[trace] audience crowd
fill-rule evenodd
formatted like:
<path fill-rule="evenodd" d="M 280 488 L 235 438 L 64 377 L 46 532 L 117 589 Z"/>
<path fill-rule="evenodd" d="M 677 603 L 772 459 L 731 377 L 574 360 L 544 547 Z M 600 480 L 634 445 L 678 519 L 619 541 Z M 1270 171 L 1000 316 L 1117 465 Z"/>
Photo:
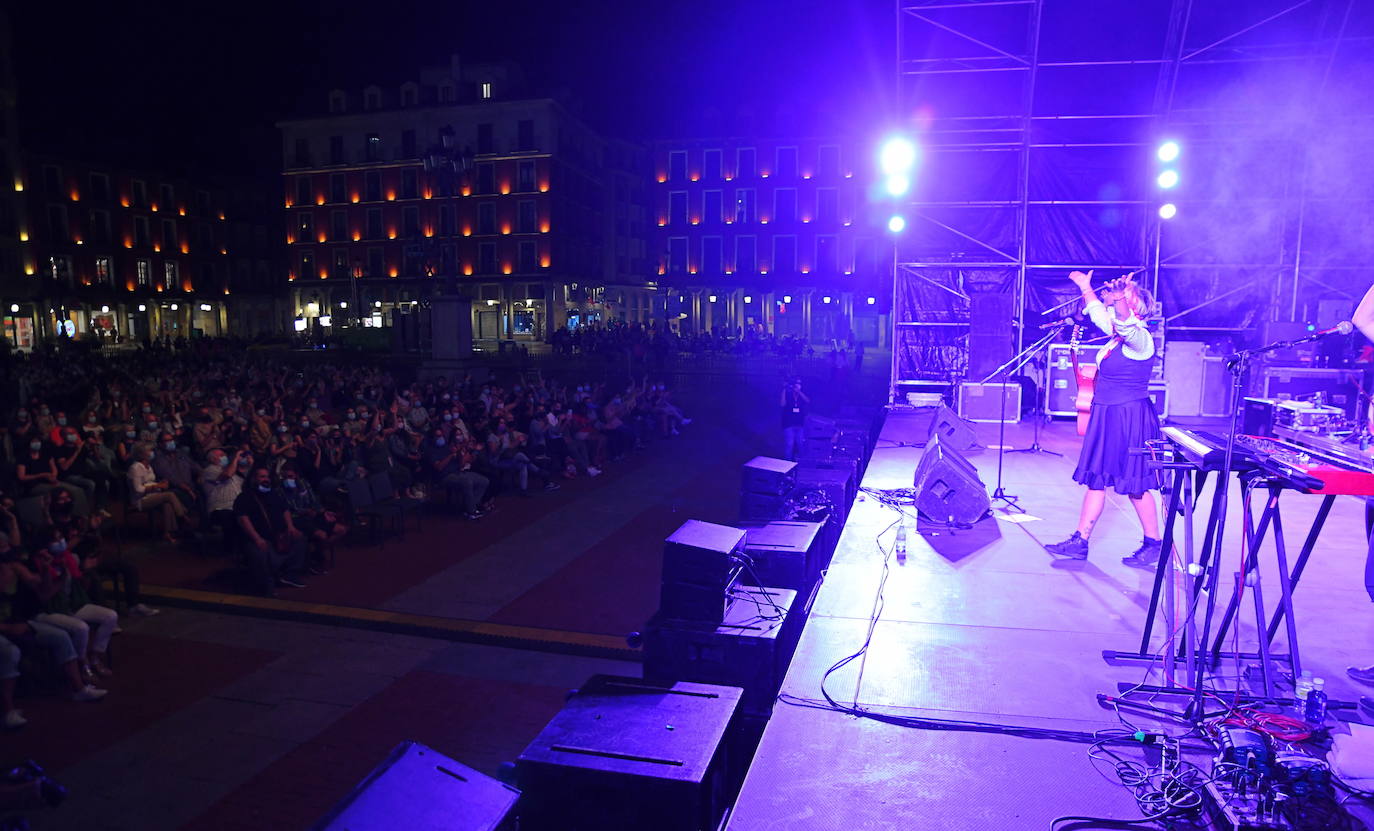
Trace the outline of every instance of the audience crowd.
<path fill-rule="evenodd" d="M 602 384 L 553 381 L 535 373 L 505 382 L 439 376 L 415 381 L 361 359 L 344 364 L 254 351 L 232 340 L 203 339 L 148 344 L 125 352 L 43 350 L 0 357 L 0 716 L 8 729 L 26 723 L 12 701 L 21 668 L 51 666 L 73 700 L 94 701 L 106 694 L 94 683 L 110 673 L 110 636 L 118 631 L 117 600 L 133 615 L 157 614 L 139 598 L 138 570 L 111 541 L 139 518 L 168 543 L 206 542 L 240 556 L 257 590 L 270 595 L 279 587 L 300 587 L 308 572 L 322 573 L 331 547 L 356 523 L 379 521 L 377 506 L 412 507 L 434 500 L 470 521 L 480 521 L 502 498 L 556 490 L 566 478 L 592 477 L 655 437 L 673 436 L 689 422 L 664 385 L 641 382 L 616 390 Z M 586 350 L 601 335 L 587 335 Z"/>

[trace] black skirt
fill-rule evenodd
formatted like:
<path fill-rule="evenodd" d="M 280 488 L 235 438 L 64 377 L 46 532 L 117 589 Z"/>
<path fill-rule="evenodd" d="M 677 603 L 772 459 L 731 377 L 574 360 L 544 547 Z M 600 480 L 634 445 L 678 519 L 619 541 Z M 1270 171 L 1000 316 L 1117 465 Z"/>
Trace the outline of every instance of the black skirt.
<path fill-rule="evenodd" d="M 1140 453 L 1146 441 L 1160 437 L 1158 416 L 1150 399 L 1144 398 L 1118 404 L 1092 404 L 1079 461 L 1073 476 L 1075 481 L 1092 489 L 1112 488 L 1122 495 L 1138 497 L 1146 491 L 1160 489 L 1160 472 L 1147 466 L 1147 457 Z"/>

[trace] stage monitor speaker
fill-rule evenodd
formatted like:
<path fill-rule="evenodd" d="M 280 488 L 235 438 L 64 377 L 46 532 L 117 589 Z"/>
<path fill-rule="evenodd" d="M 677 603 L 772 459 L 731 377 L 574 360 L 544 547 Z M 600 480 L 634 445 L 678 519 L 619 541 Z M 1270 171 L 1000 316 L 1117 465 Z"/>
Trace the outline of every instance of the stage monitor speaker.
<path fill-rule="evenodd" d="M 725 735 L 739 708 L 743 691 L 737 687 L 595 675 L 569 696 L 564 707 L 520 755 L 515 769 L 523 796 L 520 807 L 521 831 L 699 831 L 716 828 L 726 806 L 725 782 L 729 767 Z"/>
<path fill-rule="evenodd" d="M 932 440 L 938 437 L 946 449 L 965 451 L 979 446 L 972 426 L 960 417 L 944 403 L 936 409 L 930 428 L 929 439 Z"/>
<path fill-rule="evenodd" d="M 666 539 L 663 558 L 660 614 L 670 619 L 699 620 L 719 624 L 726 609 L 728 591 L 739 575 L 739 563 L 744 549 L 745 535 L 741 529 L 693 520 L 689 520 Z"/>
<path fill-rule="evenodd" d="M 403 742 L 325 817 L 312 826 L 312 831 L 389 831 L 403 828 L 409 831 L 505 831 L 515 827 L 511 810 L 520 796 L 519 791 L 416 742 Z"/>
<path fill-rule="evenodd" d="M 928 519 L 937 522 L 946 522 L 956 525 L 970 525 L 982 518 L 990 508 L 990 498 L 973 465 L 937 437 L 932 437 L 916 467 L 913 483 L 918 511 Z"/>

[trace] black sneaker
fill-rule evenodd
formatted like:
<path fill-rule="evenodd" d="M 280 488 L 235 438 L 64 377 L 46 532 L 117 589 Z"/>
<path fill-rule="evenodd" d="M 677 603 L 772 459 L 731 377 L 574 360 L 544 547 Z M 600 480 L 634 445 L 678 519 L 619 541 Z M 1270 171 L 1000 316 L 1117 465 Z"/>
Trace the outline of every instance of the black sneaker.
<path fill-rule="evenodd" d="M 1088 555 L 1088 540 L 1082 536 L 1079 532 L 1075 531 L 1069 538 L 1061 542 L 1044 546 L 1046 550 L 1054 555 L 1076 560 L 1086 560 Z"/>
<path fill-rule="evenodd" d="M 1131 554 L 1122 559 L 1123 563 L 1131 567 L 1146 569 L 1154 568 L 1158 562 L 1162 552 L 1162 541 L 1158 539 L 1153 539 L 1146 537 L 1138 548 Z"/>
<path fill-rule="evenodd" d="M 561 487 L 556 483 L 552 481 L 548 481 L 544 487 L 544 490 L 548 492 L 552 492 L 561 490 Z"/>
<path fill-rule="evenodd" d="M 279 585 L 294 588 L 306 588 L 305 584 L 293 579 L 285 577 L 279 577 L 277 581 Z"/>

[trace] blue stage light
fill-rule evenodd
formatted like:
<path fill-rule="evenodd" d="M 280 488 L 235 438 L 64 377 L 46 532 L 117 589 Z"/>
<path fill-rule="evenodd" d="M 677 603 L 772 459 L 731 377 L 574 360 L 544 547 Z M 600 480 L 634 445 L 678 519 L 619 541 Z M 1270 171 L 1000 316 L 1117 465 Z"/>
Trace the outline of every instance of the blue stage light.
<path fill-rule="evenodd" d="M 1179 182 L 1179 175 L 1176 170 L 1169 169 L 1161 172 L 1157 177 L 1157 183 L 1160 188 L 1165 189 L 1169 189 L 1175 187 Z"/>
<path fill-rule="evenodd" d="M 1166 220 L 1174 218 L 1177 213 L 1177 208 L 1175 204 L 1171 203 L 1167 203 L 1160 206 L 1158 213 L 1161 218 Z"/>
<path fill-rule="evenodd" d="M 1161 144 L 1157 150 L 1157 158 L 1162 162 L 1168 163 L 1174 161 L 1179 157 L 1181 150 L 1177 142 L 1170 140 Z"/>
<path fill-rule="evenodd" d="M 891 233 L 900 233 L 906 228 L 906 219 L 901 215 L 893 215 L 888 222 L 888 228 Z"/>
<path fill-rule="evenodd" d="M 886 179 L 885 188 L 887 193 L 892 196 L 901 196 L 905 194 L 909 191 L 911 183 L 910 178 L 904 174 L 889 175 Z"/>
<path fill-rule="evenodd" d="M 904 176 L 910 172 L 916 161 L 916 147 L 910 140 L 903 137 L 894 137 L 886 141 L 881 147 L 879 159 L 882 173 L 889 177 L 900 175 Z"/>

